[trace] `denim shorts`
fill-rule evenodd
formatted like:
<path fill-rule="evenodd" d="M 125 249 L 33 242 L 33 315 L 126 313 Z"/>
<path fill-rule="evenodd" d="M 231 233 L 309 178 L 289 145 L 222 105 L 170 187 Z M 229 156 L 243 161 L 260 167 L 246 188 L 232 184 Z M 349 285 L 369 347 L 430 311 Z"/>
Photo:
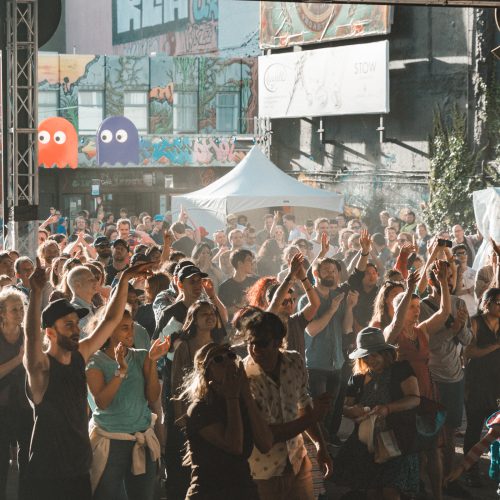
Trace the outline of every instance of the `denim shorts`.
<path fill-rule="evenodd" d="M 445 425 L 451 428 L 459 428 L 462 424 L 464 401 L 464 391 L 465 381 L 464 377 L 461 381 L 449 383 L 437 382 L 436 383 L 439 393 L 439 402 L 445 406 L 447 413 Z"/>

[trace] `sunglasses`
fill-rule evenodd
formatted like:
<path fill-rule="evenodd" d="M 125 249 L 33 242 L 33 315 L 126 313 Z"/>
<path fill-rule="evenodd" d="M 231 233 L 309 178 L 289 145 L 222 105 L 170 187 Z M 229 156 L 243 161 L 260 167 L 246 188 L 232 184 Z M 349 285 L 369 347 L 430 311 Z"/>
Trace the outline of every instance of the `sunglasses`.
<path fill-rule="evenodd" d="M 272 340 L 270 339 L 266 340 L 262 339 L 263 340 L 254 340 L 247 343 L 252 346 L 257 348 L 264 349 L 268 347 L 271 344 Z"/>
<path fill-rule="evenodd" d="M 356 230 L 361 229 L 361 226 L 351 226 L 351 229 Z"/>
<path fill-rule="evenodd" d="M 463 252 L 456 252 L 455 255 L 458 256 L 466 256 L 467 254 L 468 253 L 461 251 Z"/>
<path fill-rule="evenodd" d="M 228 351 L 224 354 L 220 354 L 215 356 L 210 360 L 218 364 L 222 363 L 226 358 L 234 361 L 237 357 L 236 353 L 232 351 Z"/>
<path fill-rule="evenodd" d="M 282 301 L 282 306 L 286 306 L 290 304 L 290 305 L 296 302 L 297 299 L 295 298 L 289 298 Z"/>

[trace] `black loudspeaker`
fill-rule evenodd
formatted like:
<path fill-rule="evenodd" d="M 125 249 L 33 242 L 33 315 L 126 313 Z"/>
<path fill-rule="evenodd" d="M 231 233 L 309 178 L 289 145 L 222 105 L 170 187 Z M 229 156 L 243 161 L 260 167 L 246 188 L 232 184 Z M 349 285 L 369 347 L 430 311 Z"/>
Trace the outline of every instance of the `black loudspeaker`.
<path fill-rule="evenodd" d="M 61 0 L 38 0 L 38 44 L 40 48 L 49 41 L 55 32 L 60 22 L 62 10 Z M 0 41 L 0 50 L 4 48 L 6 43 L 5 36 L 6 6 L 7 0 L 0 0 L 0 31 L 2 34 Z"/>
<path fill-rule="evenodd" d="M 38 44 L 40 48 L 49 41 L 55 32 L 60 22 L 62 10 L 61 0 L 38 0 Z"/>

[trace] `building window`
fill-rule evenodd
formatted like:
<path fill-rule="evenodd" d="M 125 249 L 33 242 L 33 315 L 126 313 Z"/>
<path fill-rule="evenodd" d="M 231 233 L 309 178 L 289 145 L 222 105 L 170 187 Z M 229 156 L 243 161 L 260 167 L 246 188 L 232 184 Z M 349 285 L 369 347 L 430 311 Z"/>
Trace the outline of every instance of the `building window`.
<path fill-rule="evenodd" d="M 38 122 L 50 117 L 54 117 L 58 116 L 59 100 L 59 92 L 56 90 L 44 90 L 38 92 Z"/>
<path fill-rule="evenodd" d="M 147 92 L 135 91 L 126 91 L 124 94 L 124 116 L 131 120 L 135 124 L 140 134 L 148 134 L 148 99 Z"/>
<path fill-rule="evenodd" d="M 195 92 L 174 92 L 174 102 L 173 129 L 174 133 L 190 133 L 198 131 L 198 94 Z"/>
<path fill-rule="evenodd" d="M 79 90 L 78 95 L 78 113 L 79 133 L 83 135 L 88 134 L 95 134 L 103 119 L 103 107 L 104 97 L 102 91 L 95 91 Z"/>
<path fill-rule="evenodd" d="M 216 130 L 219 132 L 227 132 L 234 133 L 239 131 L 238 123 L 239 119 L 239 95 L 235 92 L 226 92 L 222 93 L 217 93 L 216 98 Z"/>

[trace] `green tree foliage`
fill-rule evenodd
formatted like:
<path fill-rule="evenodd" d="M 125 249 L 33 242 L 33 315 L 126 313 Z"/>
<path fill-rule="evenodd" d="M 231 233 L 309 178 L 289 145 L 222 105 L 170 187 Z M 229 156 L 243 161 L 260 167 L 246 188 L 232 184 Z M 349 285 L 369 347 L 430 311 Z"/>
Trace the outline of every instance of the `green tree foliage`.
<path fill-rule="evenodd" d="M 431 140 L 431 163 L 429 181 L 430 200 L 424 211 L 424 218 L 426 223 L 431 231 L 439 231 L 458 223 L 471 230 L 475 220 L 472 201 L 472 192 L 486 187 L 481 175 L 476 175 L 476 155 L 470 150 L 467 141 L 465 117 L 456 110 L 452 113 L 450 124 L 446 125 L 440 112 L 436 113 L 433 136 Z"/>

